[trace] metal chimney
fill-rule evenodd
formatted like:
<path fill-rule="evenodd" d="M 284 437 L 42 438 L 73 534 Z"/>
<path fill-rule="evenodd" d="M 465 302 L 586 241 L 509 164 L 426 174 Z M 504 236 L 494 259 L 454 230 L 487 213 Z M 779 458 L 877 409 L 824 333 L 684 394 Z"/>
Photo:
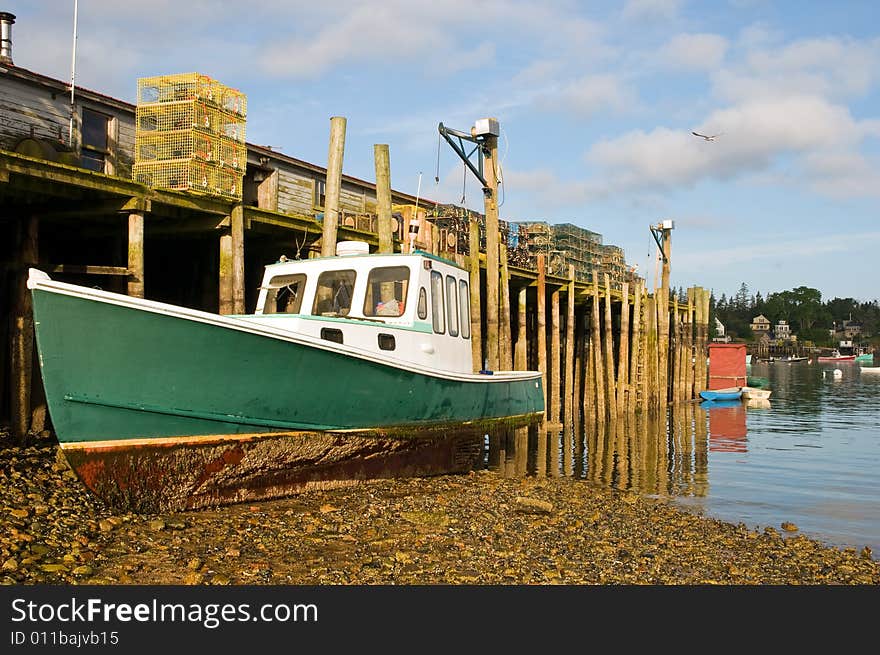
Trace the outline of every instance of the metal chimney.
<path fill-rule="evenodd" d="M 0 64 L 13 64 L 12 55 L 12 26 L 15 21 L 15 15 L 7 12 L 0 12 Z"/>

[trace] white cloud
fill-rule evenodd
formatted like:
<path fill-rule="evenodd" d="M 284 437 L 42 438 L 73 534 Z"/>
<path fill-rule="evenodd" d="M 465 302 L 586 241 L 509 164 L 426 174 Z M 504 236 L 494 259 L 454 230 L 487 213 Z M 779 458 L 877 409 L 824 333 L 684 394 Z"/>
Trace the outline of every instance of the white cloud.
<path fill-rule="evenodd" d="M 622 15 L 625 19 L 632 20 L 637 20 L 657 18 L 664 18 L 668 19 L 676 16 L 682 4 L 682 0 L 628 0 L 622 11 Z"/>
<path fill-rule="evenodd" d="M 721 71 L 713 79 L 715 94 L 724 99 L 735 102 L 746 98 L 776 96 L 785 93 L 791 94 L 798 93 L 818 94 L 830 97 L 841 95 L 863 95 L 875 86 L 880 76 L 880 39 L 862 41 L 833 37 L 798 40 L 782 47 L 764 47 L 750 48 L 742 65 Z"/>
<path fill-rule="evenodd" d="M 668 188 L 680 185 L 691 185 L 702 179 L 711 178 L 723 179 L 763 170 L 784 155 L 819 154 L 830 151 L 844 152 L 855 147 L 866 134 L 874 129 L 873 123 L 860 123 L 853 119 L 847 108 L 812 95 L 755 100 L 714 112 L 700 125 L 695 126 L 694 130 L 703 134 L 722 133 L 715 142 L 707 142 L 691 135 L 689 130 L 675 130 L 663 127 L 648 132 L 636 130 L 616 138 L 600 141 L 587 152 L 587 161 L 599 166 L 611 189 Z"/>
<path fill-rule="evenodd" d="M 625 110 L 636 103 L 635 92 L 621 79 L 612 75 L 588 75 L 567 83 L 560 87 L 545 90 L 538 97 L 536 103 L 543 109 L 569 111 L 581 116 L 588 116 L 604 110 Z"/>
<path fill-rule="evenodd" d="M 711 70 L 717 68 L 723 60 L 728 47 L 728 40 L 719 35 L 704 33 L 682 34 L 677 35 L 664 45 L 660 52 L 660 58 L 667 64 L 673 67 L 688 70 Z"/>
<path fill-rule="evenodd" d="M 785 248 L 781 249 L 776 239 L 770 239 L 765 243 L 751 243 L 741 246 L 684 251 L 676 255 L 676 265 L 682 270 L 721 269 L 761 261 L 778 264 L 782 261 L 802 261 L 806 258 L 832 253 L 838 253 L 863 249 L 867 244 L 880 243 L 880 232 L 867 232 L 859 234 L 849 233 L 845 234 L 833 233 L 802 239 L 785 237 Z"/>

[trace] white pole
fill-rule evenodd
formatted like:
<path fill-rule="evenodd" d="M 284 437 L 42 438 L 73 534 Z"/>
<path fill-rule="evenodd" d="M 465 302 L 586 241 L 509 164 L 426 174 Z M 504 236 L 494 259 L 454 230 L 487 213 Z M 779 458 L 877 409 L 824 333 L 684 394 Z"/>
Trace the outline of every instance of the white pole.
<path fill-rule="evenodd" d="M 420 222 L 418 219 L 418 208 L 422 175 L 420 171 L 419 176 L 417 191 L 414 214 L 410 221 L 409 236 L 410 243 L 409 246 L 409 251 L 411 254 L 414 250 L 414 243 L 420 226 Z"/>
<path fill-rule="evenodd" d="M 71 71 L 70 94 L 70 111 L 69 134 L 69 146 L 73 148 L 74 119 L 75 115 L 75 72 L 76 54 L 77 32 L 78 4 L 78 0 L 74 0 L 73 34 L 72 53 Z"/>

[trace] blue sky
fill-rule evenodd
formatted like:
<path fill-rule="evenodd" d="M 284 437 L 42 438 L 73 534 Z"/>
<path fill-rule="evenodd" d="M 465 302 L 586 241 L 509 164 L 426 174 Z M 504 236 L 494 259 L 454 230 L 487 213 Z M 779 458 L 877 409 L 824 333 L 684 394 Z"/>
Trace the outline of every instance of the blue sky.
<path fill-rule="evenodd" d="M 374 180 L 373 144 L 389 144 L 392 186 L 402 191 L 483 211 L 479 186 L 445 142 L 438 147 L 437 123 L 467 132 L 476 119 L 494 115 L 501 122 L 502 219 L 572 223 L 602 233 L 605 242 L 624 247 L 627 261 L 653 284 L 657 260 L 649 225 L 673 218 L 671 283 L 675 286 L 700 285 L 731 296 L 744 283 L 763 294 L 806 284 L 831 297 L 879 298 L 880 228 L 880 9 L 875 0 L 832 2 L 633 0 L 625 2 L 571 2 L 496 0 L 397 0 L 347 1 L 262 0 L 254 3 L 196 0 L 79 0 L 76 84 L 134 103 L 137 77 L 198 71 L 248 95 L 247 140 L 320 165 L 326 165 L 331 116 L 347 118 L 343 172 L 367 180 Z M 18 66 L 65 80 L 70 79 L 74 0 L 5 0 L 0 9 L 15 14 L 12 57 Z M 722 135 L 711 143 L 691 135 L 692 131 Z"/>

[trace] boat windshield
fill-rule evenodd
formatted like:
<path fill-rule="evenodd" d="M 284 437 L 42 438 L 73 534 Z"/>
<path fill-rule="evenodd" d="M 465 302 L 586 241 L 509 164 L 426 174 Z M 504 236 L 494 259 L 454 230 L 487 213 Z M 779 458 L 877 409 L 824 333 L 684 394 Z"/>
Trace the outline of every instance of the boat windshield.
<path fill-rule="evenodd" d="M 263 310 L 263 314 L 288 313 L 295 314 L 300 313 L 304 288 L 306 280 L 306 274 L 287 274 L 272 277 L 269 282 Z"/>
<path fill-rule="evenodd" d="M 319 316 L 347 316 L 350 311 L 356 275 L 355 270 L 337 270 L 335 271 L 325 271 L 319 276 L 312 313 Z"/>
<path fill-rule="evenodd" d="M 363 310 L 363 314 L 368 317 L 377 316 L 397 317 L 402 316 L 406 305 L 410 274 L 410 268 L 406 266 L 396 266 L 392 267 L 378 267 L 371 270 L 368 277 Z"/>

